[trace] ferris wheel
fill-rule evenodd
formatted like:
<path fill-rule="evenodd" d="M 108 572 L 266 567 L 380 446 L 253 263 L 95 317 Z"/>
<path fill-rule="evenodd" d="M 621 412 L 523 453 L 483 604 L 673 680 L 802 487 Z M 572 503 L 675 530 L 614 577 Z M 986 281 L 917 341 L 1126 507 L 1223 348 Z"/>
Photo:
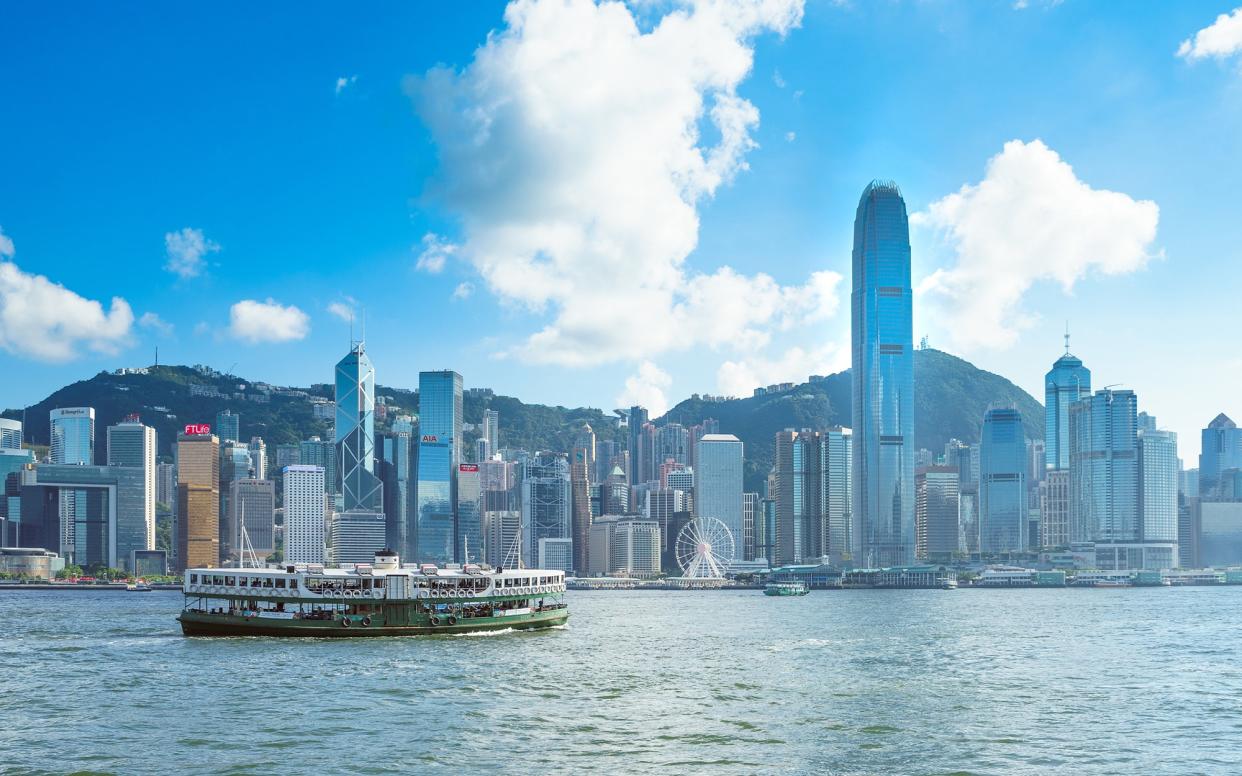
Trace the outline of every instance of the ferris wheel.
<path fill-rule="evenodd" d="M 722 579 L 735 556 L 734 538 L 726 525 L 718 519 L 710 517 L 696 517 L 684 526 L 677 536 L 675 547 L 676 558 L 685 578 L 698 579 Z"/>

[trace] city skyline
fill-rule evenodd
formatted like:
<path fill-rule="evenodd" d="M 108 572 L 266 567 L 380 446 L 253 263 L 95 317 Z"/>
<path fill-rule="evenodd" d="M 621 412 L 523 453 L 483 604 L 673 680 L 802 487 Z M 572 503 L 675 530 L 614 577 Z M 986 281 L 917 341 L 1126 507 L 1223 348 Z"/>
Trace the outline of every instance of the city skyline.
<path fill-rule="evenodd" d="M 33 150 L 7 170 L 12 186 L 0 189 L 0 304 L 9 312 L 15 294 L 38 294 L 73 320 L 58 332 L 41 319 L 0 324 L 0 361 L 18 365 L 6 405 L 28 405 L 59 385 L 102 368 L 146 362 L 158 346 L 164 363 L 210 363 L 279 384 L 321 381 L 316 364 L 345 345 L 351 314 L 389 365 L 390 383 L 413 386 L 418 370 L 451 368 L 530 401 L 610 407 L 642 402 L 653 409 L 690 393 L 744 393 L 747 387 L 841 369 L 848 354 L 843 281 L 848 271 L 848 203 L 867 179 L 889 175 L 901 181 L 913 215 L 914 334 L 1040 394 L 1042 368 L 1066 319 L 1100 382 L 1131 384 L 1180 439 L 1186 459 L 1197 454 L 1198 430 L 1219 412 L 1242 415 L 1223 388 L 1242 361 L 1220 358 L 1208 333 L 1226 325 L 1228 283 L 1202 284 L 1192 279 L 1232 269 L 1240 241 L 1219 165 L 1239 157 L 1236 51 L 1204 31 L 1231 8 L 1208 2 L 1130 11 L 1041 2 L 953 9 L 939 4 L 836 7 L 788 2 L 741 19 L 691 14 L 690 44 L 726 42 L 737 59 L 705 63 L 721 76 L 710 89 L 668 64 L 667 81 L 739 112 L 724 141 L 707 132 L 677 150 L 700 160 L 667 216 L 625 211 L 606 223 L 608 244 L 581 244 L 580 270 L 541 290 L 538 262 L 515 274 L 524 258 L 488 252 L 500 226 L 530 236 L 506 197 L 485 197 L 467 171 L 472 151 L 452 142 L 466 119 L 433 98 L 465 99 L 486 80 L 488 63 L 547 42 L 578 58 L 587 32 L 615 36 L 622 58 L 638 38 L 667 52 L 666 11 L 564 6 L 479 4 L 426 18 L 348 19 L 369 33 L 327 58 L 293 54 L 327 32 L 324 21 L 299 20 L 277 37 L 268 32 L 291 21 L 271 8 L 246 32 L 188 10 L 167 22 L 233 43 L 238 58 L 218 57 L 221 74 L 202 74 L 194 56 L 166 56 L 143 30 L 116 30 L 107 56 L 96 56 L 92 12 L 51 41 L 40 8 L 14 15 L 15 45 L 0 55 L 15 76 L 0 88 L 5 104 L 23 118 L 0 128 L 5 143 Z M 603 163 L 587 136 L 577 138 L 583 177 L 531 179 L 527 200 L 540 214 L 559 213 L 566 231 L 615 201 L 595 187 Z M 583 68 L 644 107 L 691 123 L 719 118 L 651 98 L 652 77 L 627 58 Z M 199 100 L 150 101 L 179 78 L 195 78 L 219 115 L 238 115 L 263 93 L 272 121 L 208 130 Z M 62 144 L 56 126 L 73 126 L 57 97 L 71 90 L 104 121 L 95 136 Z M 659 235 L 627 246 L 640 260 L 632 277 L 618 276 L 606 254 L 636 223 Z M 47 58 L 89 57 L 117 75 L 74 87 Z M 1038 204 L 1068 201 L 1082 218 L 1053 209 L 1050 242 L 997 225 L 1037 221 Z M 824 56 L 833 64 L 864 59 L 877 89 L 863 93 L 846 79 L 822 78 Z M 643 169 L 617 179 L 621 190 L 644 191 L 669 178 L 667 169 Z M 618 308 L 651 324 L 621 340 L 609 334 Z M 954 118 L 904 127 L 894 112 L 935 116 L 937 100 L 952 104 Z M 567 183 L 599 201 L 549 204 L 544 195 Z M 310 164 L 277 141 L 295 126 L 305 131 Z M 545 84 L 549 73 L 531 69 L 489 89 Z M 551 114 L 563 119 L 589 107 L 552 92 Z M 1003 79 L 1008 99 L 984 104 L 954 94 L 985 93 Z M 149 134 L 162 120 L 179 128 L 176 148 Z M 878 54 L 867 43 L 881 30 L 903 45 Z M 742 298 L 759 317 L 719 320 Z M 576 376 L 571 382 L 549 379 L 549 358 Z M 160 74 L 134 64 L 153 55 L 170 63 Z M 556 159 L 556 150 L 537 135 L 534 158 Z M 298 192 L 273 188 L 295 174 L 309 183 Z M 1100 112 L 1047 110 L 1050 105 L 1100 105 Z M 866 135 L 842 119 L 870 114 Z M 1084 25 L 1087 14 L 1116 15 L 1111 24 Z M 478 150 L 502 160 L 511 147 L 493 144 Z M 437 337 L 408 338 L 438 320 Z M 588 124 L 606 144 L 617 130 Z M 201 44 L 197 35 L 176 35 L 191 51 Z M 560 244 L 530 246 L 556 258 Z M 100 201 L 142 203 L 126 212 Z M 49 160 L 50 142 L 72 151 Z M 260 209 L 271 217 L 259 223 L 243 213 Z M 1044 268 L 1031 250 L 1056 259 Z M 515 119 L 534 108 L 517 103 Z"/>

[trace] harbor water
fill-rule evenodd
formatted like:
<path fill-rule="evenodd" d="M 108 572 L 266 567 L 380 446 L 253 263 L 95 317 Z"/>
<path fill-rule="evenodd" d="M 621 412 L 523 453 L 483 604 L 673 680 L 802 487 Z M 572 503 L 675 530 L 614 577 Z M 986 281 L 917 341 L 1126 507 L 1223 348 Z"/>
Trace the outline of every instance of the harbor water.
<path fill-rule="evenodd" d="M 0 771 L 7 774 L 425 773 L 994 774 L 1165 774 L 1242 772 L 1242 587 L 1092 590 L 840 591 L 774 599 L 755 591 L 650 592 L 628 591 L 570 592 L 570 625 L 552 631 L 447 637 L 331 640 L 186 639 L 174 621 L 182 600 L 176 592 L 0 592 L 0 613 L 8 627 L 0 647 Z"/>

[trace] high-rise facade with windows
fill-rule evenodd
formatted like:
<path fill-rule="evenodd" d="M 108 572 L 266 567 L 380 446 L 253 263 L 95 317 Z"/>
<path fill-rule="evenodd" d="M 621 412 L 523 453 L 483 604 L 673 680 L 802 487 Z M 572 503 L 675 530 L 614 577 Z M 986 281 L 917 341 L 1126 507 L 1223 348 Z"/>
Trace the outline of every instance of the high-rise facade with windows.
<path fill-rule="evenodd" d="M 374 369 L 365 351 L 365 343 L 357 342 L 335 368 L 335 442 L 345 511 L 383 511 L 383 485 L 374 472 L 375 451 L 374 417 L 375 413 L 375 376 Z"/>
<path fill-rule="evenodd" d="M 1139 486 L 1139 519 L 1140 537 L 1144 547 L 1143 567 L 1148 568 L 1171 568 L 1178 565 L 1178 526 L 1179 510 L 1177 485 L 1179 470 L 1176 433 L 1157 429 L 1153 419 L 1151 424 L 1138 432 Z"/>
<path fill-rule="evenodd" d="M 16 420 L 4 418 L 0 418 L 0 450 L 18 450 L 22 449 L 23 427 L 21 422 Z"/>
<path fill-rule="evenodd" d="M 1139 533 L 1138 508 L 1137 402 L 1134 391 L 1104 389 L 1074 404 L 1070 410 L 1070 463 L 1071 477 L 1070 524 L 1071 542 L 1124 542 L 1137 540 Z"/>
<path fill-rule="evenodd" d="M 744 532 L 743 527 L 743 442 L 732 434 L 706 434 L 699 440 L 696 451 L 698 467 L 695 476 L 693 507 L 695 517 L 708 517 L 720 520 L 731 533 L 734 544 L 734 558 L 739 559 L 743 557 Z"/>
<path fill-rule="evenodd" d="M 856 211 L 852 260 L 852 365 L 853 399 L 852 414 L 854 557 L 855 564 L 874 567 L 912 563 L 915 554 L 914 425 L 911 260 L 907 211 L 901 194 L 895 183 L 874 181 L 865 188 Z"/>
<path fill-rule="evenodd" d="M 951 561 L 960 549 L 959 522 L 959 471 L 958 467 L 934 465 L 920 468 L 916 472 L 916 556 L 919 560 L 943 563 Z"/>
<path fill-rule="evenodd" d="M 51 435 L 50 462 L 54 464 L 94 465 L 95 410 L 89 407 L 56 408 L 50 412 Z"/>
<path fill-rule="evenodd" d="M 628 483 L 632 487 L 644 481 L 639 470 L 639 462 L 642 457 L 641 452 L 643 437 L 643 427 L 648 424 L 649 417 L 647 409 L 640 406 L 633 406 L 628 410 L 627 421 L 629 466 L 627 470 Z"/>
<path fill-rule="evenodd" d="M 1016 553 L 1026 552 L 1029 546 L 1026 443 L 1020 413 L 1014 408 L 993 408 L 986 413 L 981 433 L 980 480 L 979 551 L 985 554 Z"/>
<path fill-rule="evenodd" d="M 144 507 L 141 520 L 129 525 L 117 525 L 118 554 L 128 560 L 133 550 L 155 550 L 156 522 L 157 475 L 156 459 L 157 439 L 155 429 L 140 422 L 136 419 L 130 419 L 107 428 L 107 465 L 142 469 Z"/>
<path fill-rule="evenodd" d="M 588 439 L 582 436 L 571 452 L 570 472 L 571 480 L 573 559 L 573 569 L 585 575 L 588 566 L 589 538 L 592 514 L 591 509 L 591 492 L 590 473 L 593 466 L 594 437 L 593 433 L 589 436 L 590 448 L 585 443 Z"/>
<path fill-rule="evenodd" d="M 393 430 L 380 436 L 378 443 L 379 458 L 378 465 L 379 475 L 383 485 L 384 507 L 387 529 L 387 546 L 404 558 L 414 558 L 411 539 L 414 530 L 412 505 L 414 468 L 413 457 L 415 450 L 412 430 L 397 430 L 395 422 Z"/>
<path fill-rule="evenodd" d="M 178 477 L 177 538 L 177 569 L 182 570 L 187 568 L 214 567 L 220 565 L 220 472 L 219 439 L 212 434 L 182 435 L 178 436 L 177 469 Z"/>
<path fill-rule="evenodd" d="M 274 522 L 275 506 L 275 489 L 273 481 L 253 478 L 235 479 L 230 485 L 230 510 L 227 521 L 228 544 L 232 549 L 232 558 L 240 565 L 251 567 L 262 566 L 275 550 Z"/>
<path fill-rule="evenodd" d="M 338 484 L 338 457 L 335 446 L 331 441 L 321 440 L 318 436 L 314 436 L 299 443 L 298 465 L 323 467 L 325 471 L 324 484 L 326 493 L 339 493 Z"/>
<path fill-rule="evenodd" d="M 522 521 L 525 545 L 525 562 L 532 565 L 537 562 L 540 539 L 572 539 L 571 522 L 572 489 L 569 463 L 565 453 L 539 452 L 525 461 L 522 477 Z"/>
<path fill-rule="evenodd" d="M 461 374 L 451 371 L 426 371 L 419 374 L 419 453 L 417 463 L 417 476 L 414 536 L 415 559 L 421 562 L 445 563 L 455 561 L 460 550 L 456 540 L 455 496 L 457 467 L 460 462 L 463 416 L 463 382 Z"/>
<path fill-rule="evenodd" d="M 303 563 L 325 563 L 325 525 L 326 511 L 324 478 L 326 473 L 322 466 L 306 465 L 287 466 L 283 471 L 285 530 L 285 562 L 290 564 Z"/>
<path fill-rule="evenodd" d="M 1217 489 L 1223 472 L 1232 469 L 1242 469 L 1242 430 L 1226 415 L 1222 413 L 1212 420 L 1206 428 L 1202 430 L 1198 477 L 1198 490 L 1201 497 L 1208 500 L 1217 499 Z"/>
<path fill-rule="evenodd" d="M 241 441 L 240 430 L 240 416 L 227 409 L 216 414 L 216 422 L 214 430 L 221 443 L 229 441 L 237 442 Z"/>
<path fill-rule="evenodd" d="M 1071 405 L 1091 395 L 1091 374 L 1080 359 L 1069 353 L 1068 335 L 1066 341 L 1066 352 L 1055 362 L 1045 377 L 1045 424 L 1044 455 L 1046 468 L 1050 470 L 1067 470 L 1070 465 L 1070 439 L 1069 416 Z"/>
<path fill-rule="evenodd" d="M 484 508 L 480 464 L 476 463 L 460 463 L 458 467 L 456 488 L 457 492 L 457 552 L 461 563 L 478 562 L 482 557 L 483 539 L 482 513 Z"/>
<path fill-rule="evenodd" d="M 497 410 L 485 409 L 484 414 L 483 433 L 482 438 L 486 443 L 486 456 L 484 456 L 484 460 L 499 453 L 500 448 L 499 443 L 499 414 Z"/>

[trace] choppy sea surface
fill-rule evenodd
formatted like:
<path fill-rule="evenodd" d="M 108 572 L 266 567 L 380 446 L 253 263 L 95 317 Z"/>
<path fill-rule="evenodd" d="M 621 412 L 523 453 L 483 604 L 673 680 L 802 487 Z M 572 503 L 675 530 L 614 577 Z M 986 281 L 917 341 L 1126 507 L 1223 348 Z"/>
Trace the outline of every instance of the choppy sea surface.
<path fill-rule="evenodd" d="M 177 592 L 0 592 L 0 772 L 155 774 L 341 773 L 1078 774 L 1242 773 L 1242 587 L 1177 589 L 817 592 L 802 598 L 767 598 L 756 592 L 570 592 L 571 624 L 560 630 L 451 637 L 325 640 L 185 639 L 174 621 L 182 600 Z"/>

